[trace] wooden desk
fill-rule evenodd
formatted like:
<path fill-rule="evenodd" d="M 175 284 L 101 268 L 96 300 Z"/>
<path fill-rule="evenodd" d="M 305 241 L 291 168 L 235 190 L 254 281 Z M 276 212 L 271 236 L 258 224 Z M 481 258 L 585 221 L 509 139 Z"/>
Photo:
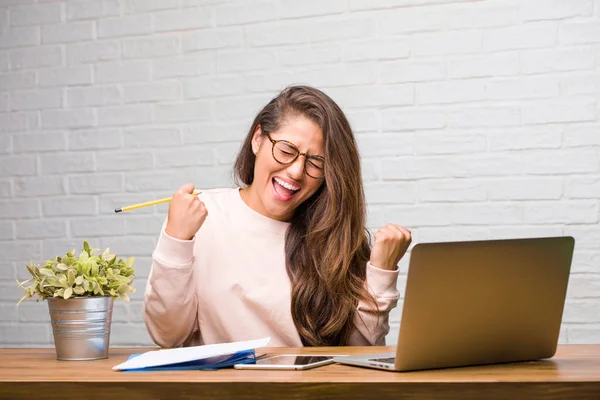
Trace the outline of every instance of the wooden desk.
<path fill-rule="evenodd" d="M 189 371 L 136 373 L 113 372 L 111 367 L 126 360 L 130 353 L 144 351 L 148 349 L 112 349 L 110 359 L 94 361 L 56 361 L 54 349 L 0 349 L 0 399 L 103 399 L 135 400 L 140 399 L 269 399 L 413 399 L 554 399 L 559 400 L 600 399 L 600 345 L 560 345 L 556 356 L 549 360 L 522 363 L 399 373 L 352 367 L 335 364 L 306 371 L 254 371 L 227 369 L 215 371 Z M 267 349 L 270 353 L 339 354 L 356 354 L 389 351 L 393 348 L 343 347 L 339 348 Z"/>

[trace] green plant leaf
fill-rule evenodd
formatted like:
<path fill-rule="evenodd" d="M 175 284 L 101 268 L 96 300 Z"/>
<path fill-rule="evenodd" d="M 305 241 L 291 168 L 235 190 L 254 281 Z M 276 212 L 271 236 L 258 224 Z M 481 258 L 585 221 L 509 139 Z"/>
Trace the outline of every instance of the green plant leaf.
<path fill-rule="evenodd" d="M 51 269 L 41 268 L 43 269 L 39 269 L 39 274 L 43 276 L 50 277 L 54 277 L 55 275 L 55 274 Z"/>
<path fill-rule="evenodd" d="M 71 287 L 67 287 L 69 288 L 64 289 L 63 296 L 64 299 L 69 299 L 73 293 L 73 289 Z"/>

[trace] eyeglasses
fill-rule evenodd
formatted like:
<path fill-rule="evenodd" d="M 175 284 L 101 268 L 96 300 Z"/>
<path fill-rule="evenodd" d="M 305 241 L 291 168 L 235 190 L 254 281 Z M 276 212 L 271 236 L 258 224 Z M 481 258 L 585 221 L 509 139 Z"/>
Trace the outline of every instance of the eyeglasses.
<path fill-rule="evenodd" d="M 300 152 L 298 148 L 293 143 L 283 140 L 273 140 L 268 133 L 266 135 L 272 144 L 272 156 L 280 164 L 288 165 L 294 163 L 300 155 L 305 156 L 304 169 L 306 174 L 311 177 L 316 179 L 320 179 L 324 177 L 324 168 L 325 158 L 318 156 L 313 156 Z"/>

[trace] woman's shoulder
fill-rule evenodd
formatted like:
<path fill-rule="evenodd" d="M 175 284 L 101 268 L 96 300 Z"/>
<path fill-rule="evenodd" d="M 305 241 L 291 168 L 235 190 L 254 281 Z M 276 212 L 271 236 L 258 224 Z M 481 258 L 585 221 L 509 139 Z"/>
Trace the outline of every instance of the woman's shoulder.
<path fill-rule="evenodd" d="M 238 195 L 239 188 L 211 188 L 213 189 L 202 190 L 198 196 L 200 200 L 204 202 L 209 210 L 210 212 L 210 208 L 229 208 L 234 200 L 236 195 Z"/>

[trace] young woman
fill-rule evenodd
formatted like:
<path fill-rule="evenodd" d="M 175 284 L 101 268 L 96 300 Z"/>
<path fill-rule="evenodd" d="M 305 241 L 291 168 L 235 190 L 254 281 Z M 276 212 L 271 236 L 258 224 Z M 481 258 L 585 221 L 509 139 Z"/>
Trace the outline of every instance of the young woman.
<path fill-rule="evenodd" d="M 400 298 L 396 286 L 398 272 L 397 265 L 412 240 L 410 231 L 389 223 L 375 234 L 372 249 L 365 225 L 365 204 L 357 146 L 350 125 L 340 108 L 323 92 L 307 86 L 294 86 L 284 90 L 261 110 L 255 119 L 237 157 L 234 169 L 239 188 L 204 190 L 196 197 L 193 184 L 184 185 L 173 196 L 166 221 L 153 254 L 152 268 L 147 284 L 143 309 L 146 325 L 153 340 L 160 346 L 173 347 L 247 340 L 271 336 L 270 346 L 382 345 L 389 329 L 388 314 Z"/>

